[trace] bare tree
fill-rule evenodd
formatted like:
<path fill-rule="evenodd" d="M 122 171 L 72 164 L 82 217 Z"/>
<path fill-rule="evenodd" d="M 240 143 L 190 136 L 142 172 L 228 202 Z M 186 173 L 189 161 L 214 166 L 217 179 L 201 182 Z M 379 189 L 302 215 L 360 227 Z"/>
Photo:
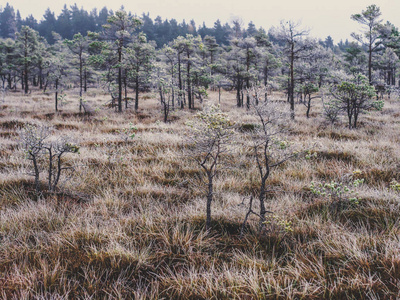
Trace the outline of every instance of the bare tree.
<path fill-rule="evenodd" d="M 47 150 L 48 158 L 48 190 L 51 192 L 55 192 L 60 179 L 62 171 L 74 169 L 69 166 L 64 166 L 63 157 L 68 153 L 79 153 L 79 147 L 73 143 L 72 143 L 70 138 L 66 137 L 61 137 L 50 143 L 44 146 L 44 149 Z"/>
<path fill-rule="evenodd" d="M 69 169 L 74 169 L 71 167 L 65 166 L 65 161 L 62 160 L 66 153 L 79 153 L 79 147 L 75 144 L 71 142 L 71 138 L 67 137 L 61 137 L 54 140 L 50 140 L 52 128 L 44 124 L 34 125 L 29 124 L 19 130 L 19 133 L 21 144 L 27 159 L 32 161 L 33 169 L 32 175 L 35 179 L 35 189 L 37 197 L 40 193 L 40 173 L 47 168 L 48 190 L 50 192 L 55 192 L 63 171 Z"/>
<path fill-rule="evenodd" d="M 20 142 L 27 159 L 31 161 L 33 166 L 33 173 L 30 173 L 30 175 L 34 176 L 35 182 L 35 188 L 37 196 L 40 192 L 40 179 L 41 167 L 40 162 L 43 155 L 45 154 L 44 149 L 46 140 L 49 136 L 51 131 L 49 127 L 45 125 L 32 125 L 28 124 L 19 131 Z"/>
<path fill-rule="evenodd" d="M 267 211 L 265 203 L 267 189 L 267 181 L 273 169 L 299 154 L 290 150 L 289 143 L 282 137 L 285 130 L 281 123 L 286 119 L 285 114 L 282 110 L 279 103 L 269 100 L 265 101 L 261 101 L 264 97 L 266 90 L 265 86 L 255 86 L 248 90 L 248 94 L 251 95 L 251 101 L 250 112 L 256 117 L 258 121 L 253 131 L 247 133 L 251 146 L 251 153 L 257 167 L 259 174 L 260 183 L 258 191 L 258 197 L 260 208 L 259 215 L 259 232 L 261 233 L 265 225 Z"/>
<path fill-rule="evenodd" d="M 309 118 L 310 116 L 311 105 L 312 99 L 318 98 L 319 96 L 315 94 L 319 91 L 318 86 L 310 82 L 304 84 L 300 87 L 301 89 L 301 91 L 304 97 L 304 99 L 303 103 L 306 107 L 307 108 L 306 113 L 306 117 Z"/>

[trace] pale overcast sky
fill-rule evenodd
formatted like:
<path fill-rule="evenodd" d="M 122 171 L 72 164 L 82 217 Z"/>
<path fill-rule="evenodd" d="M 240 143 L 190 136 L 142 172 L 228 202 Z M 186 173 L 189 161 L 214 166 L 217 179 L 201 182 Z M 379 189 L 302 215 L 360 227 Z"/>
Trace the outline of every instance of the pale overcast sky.
<path fill-rule="evenodd" d="M 350 38 L 350 33 L 361 28 L 358 24 L 350 19 L 351 14 L 359 13 L 369 5 L 375 4 L 381 8 L 383 21 L 389 21 L 395 25 L 400 27 L 400 0 L 332 0 L 328 1 L 320 0 L 191 0 L 131 0 L 127 1 L 119 0 L 112 1 L 102 0 L 0 0 L 0 6 L 4 7 L 8 1 L 15 9 L 19 9 L 23 18 L 30 14 L 40 20 L 48 7 L 58 16 L 64 4 L 70 5 L 75 4 L 89 11 L 95 8 L 100 9 L 105 6 L 115 11 L 124 5 L 125 9 L 140 16 L 144 12 L 149 12 L 153 19 L 159 15 L 164 19 L 175 18 L 179 23 L 184 19 L 188 22 L 192 19 L 200 26 L 204 20 L 208 27 L 213 26 L 214 21 L 220 19 L 222 23 L 228 22 L 233 17 L 241 17 L 246 28 L 249 21 L 253 21 L 257 27 L 262 27 L 267 30 L 272 26 L 278 26 L 281 19 L 301 21 L 304 27 L 311 29 L 311 36 L 323 39 L 330 34 L 336 44 L 341 39 Z"/>

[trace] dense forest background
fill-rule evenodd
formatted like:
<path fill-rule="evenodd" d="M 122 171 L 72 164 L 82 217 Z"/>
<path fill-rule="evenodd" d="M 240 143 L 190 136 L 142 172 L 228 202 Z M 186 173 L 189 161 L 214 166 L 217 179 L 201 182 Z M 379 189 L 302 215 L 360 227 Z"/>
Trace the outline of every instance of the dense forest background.
<path fill-rule="evenodd" d="M 300 23 L 288 20 L 267 30 L 258 28 L 252 21 L 246 26 L 240 18 L 235 18 L 223 25 L 218 19 L 211 28 L 196 25 L 194 21 L 178 23 L 175 19 L 163 20 L 159 15 L 154 21 L 147 13 L 139 17 L 123 9 L 114 12 L 104 7 L 98 12 L 96 8 L 89 12 L 75 5 L 64 8 L 58 17 L 48 8 L 39 22 L 31 15 L 24 19 L 9 3 L 0 12 L 0 76 L 3 88 L 16 90 L 19 85 L 26 95 L 32 86 L 44 91 L 55 90 L 56 107 L 63 90 L 79 86 L 80 112 L 83 107 L 83 95 L 89 87 L 102 87 L 110 93 L 113 102 L 118 100 L 118 112 L 122 111 L 122 101 L 128 109 L 128 92 L 135 90 L 135 110 L 139 109 L 139 93 L 151 90 L 158 92 L 166 114 L 170 106 L 193 109 L 195 100 L 202 102 L 209 89 L 236 91 L 237 107 L 250 107 L 250 89 L 255 86 L 263 85 L 266 90 L 265 99 L 272 90 L 285 92 L 293 120 L 295 113 L 295 100 L 306 100 L 308 118 L 312 101 L 323 88 L 331 88 L 343 82 L 350 82 L 356 89 L 373 87 L 377 93 L 392 93 L 397 85 L 400 45 L 400 33 L 392 23 L 382 21 L 380 7 L 371 4 L 364 11 L 348 16 L 360 25 L 359 33 L 351 33 L 352 41 L 341 41 L 335 45 L 331 35 L 322 40 L 311 37 L 308 29 L 303 28 Z"/>
<path fill-rule="evenodd" d="M 102 25 L 106 24 L 109 16 L 115 13 L 105 7 L 99 10 L 95 9 L 88 11 L 75 5 L 69 7 L 65 4 L 61 13 L 57 16 L 49 9 L 46 10 L 41 21 L 30 15 L 22 20 L 19 10 L 15 10 L 13 6 L 8 4 L 0 11 L 0 37 L 5 38 L 15 38 L 15 34 L 25 25 L 37 31 L 52 45 L 55 41 L 52 32 L 56 32 L 64 39 L 71 39 L 75 34 L 80 33 L 85 36 L 88 31 L 97 32 L 101 32 L 103 29 Z M 252 21 L 246 27 L 240 19 L 233 20 L 232 22 L 223 24 L 220 20 L 216 20 L 213 27 L 207 27 L 204 22 L 202 25 L 197 25 L 193 19 L 188 23 L 184 20 L 180 23 L 175 19 L 164 19 L 159 15 L 153 20 L 148 13 L 143 13 L 140 17 L 143 23 L 137 30 L 145 33 L 148 39 L 155 41 L 158 48 L 170 42 L 179 36 L 184 36 L 187 34 L 198 35 L 203 38 L 207 35 L 215 37 L 216 41 L 219 45 L 228 45 L 232 36 L 236 36 L 245 37 L 252 36 L 259 30 Z M 325 40 L 320 41 L 321 45 L 332 49 L 336 47 L 343 51 L 349 47 L 349 41 L 340 41 L 336 46 L 330 35 Z M 133 15 L 130 11 L 128 15 Z"/>

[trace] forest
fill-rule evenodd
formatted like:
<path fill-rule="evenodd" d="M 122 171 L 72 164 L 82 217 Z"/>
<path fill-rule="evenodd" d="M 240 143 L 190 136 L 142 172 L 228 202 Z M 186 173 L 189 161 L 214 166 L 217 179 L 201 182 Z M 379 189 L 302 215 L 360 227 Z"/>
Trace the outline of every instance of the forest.
<path fill-rule="evenodd" d="M 173 20 L 164 22 L 158 16 L 153 24 L 148 14 L 139 18 L 122 10 L 115 13 L 104 8 L 97 14 L 96 9 L 89 13 L 75 5 L 67 10 L 66 4 L 58 18 L 48 9 L 39 25 L 31 15 L 22 21 L 18 11 L 15 17 L 14 8 L 7 4 L 0 15 L 0 34 L 3 38 L 0 45 L 1 57 L 1 76 L 3 88 L 16 90 L 18 82 L 27 95 L 30 84 L 45 92 L 49 89 L 56 89 L 56 111 L 59 92 L 79 82 L 81 99 L 89 86 L 101 87 L 109 91 L 112 99 L 117 99 L 118 112 L 122 111 L 122 99 L 128 107 L 128 87 L 135 91 L 135 110 L 139 108 L 139 92 L 156 88 L 161 91 L 161 98 L 169 98 L 167 105 L 194 108 L 195 98 L 201 102 L 208 88 L 236 90 L 238 107 L 249 106 L 250 97 L 246 95 L 246 105 L 243 100 L 245 90 L 261 84 L 268 90 L 285 90 L 294 116 L 294 98 L 299 96 L 301 102 L 306 98 L 307 116 L 310 112 L 312 96 L 322 87 L 346 81 L 353 81 L 361 75 L 367 76 L 367 84 L 374 86 L 377 93 L 391 92 L 396 85 L 396 77 L 400 39 L 398 29 L 389 22 L 383 24 L 379 7 L 373 5 L 361 14 L 355 14 L 350 17 L 360 24 L 360 33 L 351 33 L 355 41 L 335 44 L 329 35 L 324 42 L 310 37 L 309 32 L 298 23 L 291 21 L 282 21 L 280 25 L 272 28 L 267 32 L 262 28 L 257 29 L 251 21 L 245 30 L 240 19 L 232 20 L 232 28 L 226 23 L 223 27 L 218 19 L 213 28 L 201 27 L 197 29 L 194 22 L 178 24 Z"/>
<path fill-rule="evenodd" d="M 400 159 L 400 80 L 399 76 L 400 34 L 396 25 L 384 21 L 380 8 L 374 4 L 349 16 L 360 28 L 351 34 L 351 41 L 335 43 L 329 35 L 325 40 L 313 38 L 310 31 L 299 22 L 284 20 L 267 30 L 235 18 L 223 25 L 218 19 L 212 28 L 158 17 L 153 21 L 148 14 L 136 15 L 121 8 L 115 12 L 106 8 L 89 12 L 75 5 L 64 8 L 58 17 L 47 8 L 40 22 L 31 15 L 25 19 L 8 3 L 0 13 L 0 299 L 394 299 L 400 297 Z"/>

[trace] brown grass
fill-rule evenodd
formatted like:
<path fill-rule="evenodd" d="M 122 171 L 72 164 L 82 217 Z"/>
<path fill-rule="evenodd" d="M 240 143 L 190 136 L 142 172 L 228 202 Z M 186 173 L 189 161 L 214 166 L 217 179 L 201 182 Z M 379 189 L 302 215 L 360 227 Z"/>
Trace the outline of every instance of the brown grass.
<path fill-rule="evenodd" d="M 131 109 L 120 114 L 104 107 L 109 97 L 100 91 L 94 89 L 85 97 L 96 112 L 90 117 L 78 113 L 77 96 L 70 92 L 67 104 L 54 114 L 52 96 L 36 92 L 29 96 L 14 93 L 7 96 L 7 105 L 1 106 L 0 129 L 0 298 L 7 299 L 161 299 L 394 299 L 400 295 L 400 250 L 397 243 L 400 230 L 400 195 L 389 187 L 393 179 L 400 180 L 399 101 L 387 101 L 383 111 L 362 116 L 359 130 L 348 130 L 345 124 L 332 127 L 323 122 L 320 102 L 313 109 L 313 117 L 306 120 L 303 106 L 298 105 L 297 120 L 288 124 L 292 132 L 287 138 L 298 149 L 307 148 L 316 154 L 309 159 L 293 160 L 274 170 L 268 181 L 267 206 L 279 220 L 290 222 L 292 230 L 286 230 L 276 221 L 271 222 L 263 236 L 257 234 L 257 218 L 252 216 L 242 240 L 239 235 L 246 208 L 239 204 L 258 189 L 258 172 L 248 153 L 242 148 L 236 148 L 228 159 L 233 163 L 216 177 L 212 232 L 205 232 L 205 193 L 202 172 L 185 152 L 186 121 L 195 114 L 186 110 L 172 112 L 170 123 L 164 124 L 155 94 L 145 94 L 137 114 Z M 26 123 L 45 122 L 54 127 L 57 134 L 68 134 L 81 145 L 80 154 L 67 157 L 68 163 L 75 166 L 75 173 L 57 194 L 43 194 L 40 200 L 34 201 L 33 178 L 27 175 L 29 163 L 18 148 L 17 130 Z M 358 190 L 359 204 L 315 195 L 309 189 L 311 182 L 332 181 L 347 183 L 356 178 L 365 180 Z M 238 124 L 238 145 L 247 142 L 239 136 L 252 130 L 255 119 L 235 107 L 235 95 L 224 91 L 221 106 Z M 126 141 L 119 131 L 131 122 L 138 128 L 135 139 Z M 217 93 L 212 92 L 203 105 L 217 102 Z M 203 106 L 196 102 L 196 109 Z"/>

